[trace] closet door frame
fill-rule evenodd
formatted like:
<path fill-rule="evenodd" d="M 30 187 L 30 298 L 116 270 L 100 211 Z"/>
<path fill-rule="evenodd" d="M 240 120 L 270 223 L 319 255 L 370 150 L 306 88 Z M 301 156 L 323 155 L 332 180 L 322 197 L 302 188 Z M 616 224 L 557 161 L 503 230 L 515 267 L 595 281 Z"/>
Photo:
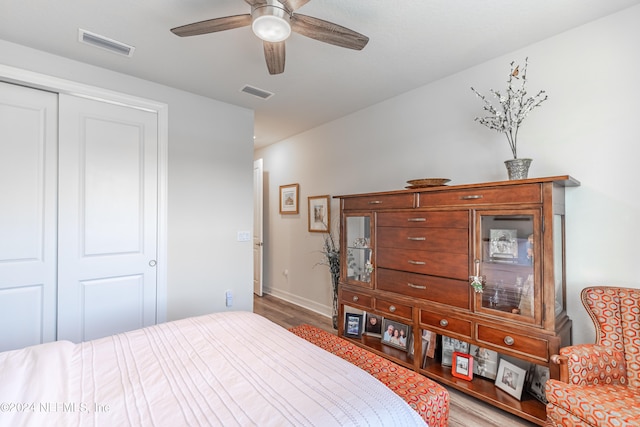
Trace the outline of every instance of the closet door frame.
<path fill-rule="evenodd" d="M 168 105 L 163 103 L 75 82 L 27 70 L 0 64 L 0 81 L 66 94 L 122 105 L 156 113 L 158 118 L 158 227 L 157 286 L 156 323 L 166 322 L 167 318 L 167 197 L 168 183 L 167 179 L 168 161 Z"/>

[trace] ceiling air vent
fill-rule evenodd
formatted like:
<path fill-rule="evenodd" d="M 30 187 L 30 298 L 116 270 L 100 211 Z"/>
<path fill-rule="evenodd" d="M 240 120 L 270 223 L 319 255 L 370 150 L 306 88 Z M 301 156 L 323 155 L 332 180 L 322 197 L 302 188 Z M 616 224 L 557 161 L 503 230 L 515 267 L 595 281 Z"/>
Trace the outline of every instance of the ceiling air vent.
<path fill-rule="evenodd" d="M 245 85 L 240 91 L 258 97 L 262 99 L 267 99 L 274 95 L 274 93 L 263 90 L 249 85 Z"/>
<path fill-rule="evenodd" d="M 126 44 L 79 28 L 79 41 L 111 52 L 129 57 L 133 55 L 135 47 Z"/>

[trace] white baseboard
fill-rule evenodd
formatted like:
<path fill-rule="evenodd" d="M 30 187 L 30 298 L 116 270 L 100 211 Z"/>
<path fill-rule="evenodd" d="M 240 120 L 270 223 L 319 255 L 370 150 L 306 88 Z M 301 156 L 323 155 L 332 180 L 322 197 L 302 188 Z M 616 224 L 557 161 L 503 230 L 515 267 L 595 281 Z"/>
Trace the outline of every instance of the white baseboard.
<path fill-rule="evenodd" d="M 264 288 L 263 292 L 293 304 L 295 304 L 309 310 L 326 317 L 330 319 L 332 318 L 332 308 L 298 296 L 280 290 L 268 288 Z"/>

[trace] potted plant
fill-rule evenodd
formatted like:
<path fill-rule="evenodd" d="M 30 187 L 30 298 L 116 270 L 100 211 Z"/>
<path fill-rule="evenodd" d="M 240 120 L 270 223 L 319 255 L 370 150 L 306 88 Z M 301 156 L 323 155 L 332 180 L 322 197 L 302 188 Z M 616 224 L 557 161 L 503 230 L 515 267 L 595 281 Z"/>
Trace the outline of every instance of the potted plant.
<path fill-rule="evenodd" d="M 324 238 L 322 254 L 323 252 L 324 259 L 320 264 L 328 266 L 330 271 L 332 286 L 332 325 L 334 329 L 337 329 L 338 295 L 338 290 L 340 274 L 340 252 L 332 233 L 330 229 Z"/>
<path fill-rule="evenodd" d="M 520 126 L 531 110 L 541 105 L 548 98 L 545 91 L 541 90 L 534 96 L 527 97 L 526 91 L 528 59 L 526 57 L 523 69 L 512 61 L 507 83 L 507 87 L 504 93 L 491 89 L 490 92 L 496 103 L 494 103 L 471 86 L 471 90 L 484 102 L 483 109 L 487 115 L 483 117 L 476 117 L 475 120 L 481 124 L 500 133 L 504 133 L 508 141 L 512 154 L 514 158 L 505 162 L 509 175 L 509 179 L 522 179 L 527 178 L 529 166 L 532 160 L 527 158 L 517 158 L 517 139 Z"/>

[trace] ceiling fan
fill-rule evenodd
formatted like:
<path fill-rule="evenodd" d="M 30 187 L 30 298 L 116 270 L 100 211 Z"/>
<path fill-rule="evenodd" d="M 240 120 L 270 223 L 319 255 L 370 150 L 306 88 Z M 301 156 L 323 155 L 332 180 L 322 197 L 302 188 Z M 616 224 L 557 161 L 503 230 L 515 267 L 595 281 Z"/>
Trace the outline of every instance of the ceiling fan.
<path fill-rule="evenodd" d="M 369 38 L 352 30 L 324 20 L 293 12 L 311 0 L 245 0 L 251 7 L 251 13 L 217 18 L 189 24 L 171 29 L 174 34 L 183 37 L 212 33 L 251 25 L 254 33 L 263 40 L 264 53 L 269 73 L 273 75 L 283 73 L 285 62 L 285 41 L 292 31 L 319 41 L 342 47 L 358 50 L 363 49 L 368 42 Z"/>

